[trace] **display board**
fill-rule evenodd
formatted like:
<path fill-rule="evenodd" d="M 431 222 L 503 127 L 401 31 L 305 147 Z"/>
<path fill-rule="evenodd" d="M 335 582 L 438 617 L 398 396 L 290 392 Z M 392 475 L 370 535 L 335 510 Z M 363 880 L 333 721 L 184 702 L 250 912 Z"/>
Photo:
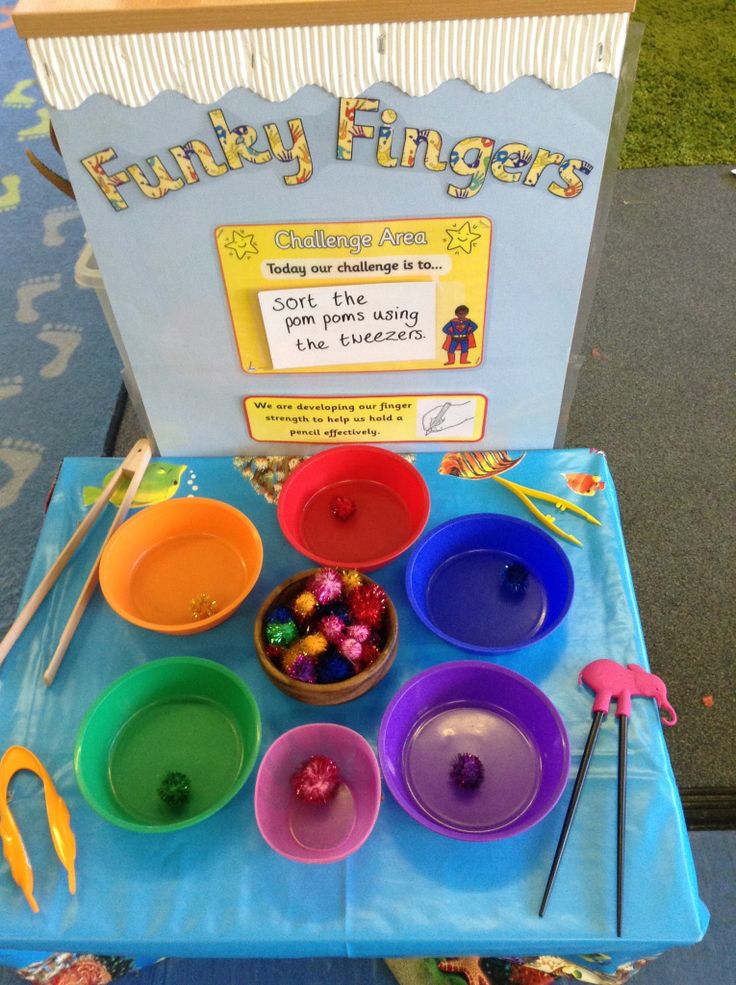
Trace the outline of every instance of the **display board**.
<path fill-rule="evenodd" d="M 346 23 L 358 15 L 335 6 L 334 22 L 322 27 L 311 2 L 294 25 L 273 30 L 274 5 L 254 11 L 233 2 L 212 30 L 210 18 L 177 31 L 175 18 L 104 21 L 97 3 L 87 22 L 49 11 L 37 0 L 21 0 L 15 22 L 25 34 L 118 327 L 124 360 L 159 449 L 165 454 L 285 453 L 347 441 L 385 443 L 402 452 L 442 446 L 551 448 L 557 434 L 574 334 L 578 330 L 629 16 L 608 7 L 603 12 L 445 20 L 434 9 L 412 11 L 413 23 Z M 193 13 L 213 12 L 204 2 Z"/>

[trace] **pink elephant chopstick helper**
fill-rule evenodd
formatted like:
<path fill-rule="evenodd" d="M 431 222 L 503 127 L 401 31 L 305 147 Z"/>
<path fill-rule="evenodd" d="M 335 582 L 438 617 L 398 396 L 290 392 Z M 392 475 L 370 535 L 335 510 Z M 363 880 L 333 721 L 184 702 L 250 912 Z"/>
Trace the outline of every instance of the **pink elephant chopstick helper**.
<path fill-rule="evenodd" d="M 611 701 L 616 700 L 616 714 L 619 724 L 618 769 L 617 860 L 617 936 L 622 937 L 626 788 L 628 723 L 631 712 L 631 699 L 638 696 L 654 698 L 660 710 L 666 712 L 669 718 L 662 718 L 663 725 L 672 726 L 677 722 L 676 712 L 667 699 L 666 686 L 660 678 L 636 664 L 624 666 L 609 659 L 599 659 L 585 666 L 578 676 L 578 684 L 584 683 L 595 693 L 592 721 L 554 857 L 545 888 L 539 912 L 540 918 L 544 914 L 570 830 L 602 721 L 609 712 Z"/>

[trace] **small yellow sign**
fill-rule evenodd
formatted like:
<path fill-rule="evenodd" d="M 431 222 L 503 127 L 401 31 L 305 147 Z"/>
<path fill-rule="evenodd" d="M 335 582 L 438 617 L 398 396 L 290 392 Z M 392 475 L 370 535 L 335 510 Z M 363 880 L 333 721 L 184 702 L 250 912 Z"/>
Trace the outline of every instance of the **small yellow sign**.
<path fill-rule="evenodd" d="M 479 441 L 484 432 L 487 401 L 482 394 L 460 394 L 392 395 L 337 397 L 307 397 L 270 395 L 266 397 L 245 397 L 244 408 L 250 434 L 254 440 L 265 442 L 325 443 L 364 442 L 441 442 L 456 441 L 467 443 Z"/>
<path fill-rule="evenodd" d="M 214 232 L 242 368 L 247 372 L 263 373 L 328 372 L 469 368 L 479 365 L 483 356 L 492 233 L 491 219 L 482 216 L 399 219 L 358 222 L 320 222 L 219 226 Z"/>

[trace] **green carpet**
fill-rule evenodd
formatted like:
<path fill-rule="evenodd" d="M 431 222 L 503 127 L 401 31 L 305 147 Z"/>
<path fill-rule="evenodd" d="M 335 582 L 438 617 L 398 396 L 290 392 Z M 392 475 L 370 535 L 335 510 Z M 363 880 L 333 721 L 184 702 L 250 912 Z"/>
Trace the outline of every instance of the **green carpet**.
<path fill-rule="evenodd" d="M 733 81 L 736 61 L 736 2 L 730 0 L 640 0 L 633 18 L 645 24 L 645 28 L 630 116 L 621 155 L 621 168 L 641 168 L 674 165 L 736 164 L 736 86 Z"/>

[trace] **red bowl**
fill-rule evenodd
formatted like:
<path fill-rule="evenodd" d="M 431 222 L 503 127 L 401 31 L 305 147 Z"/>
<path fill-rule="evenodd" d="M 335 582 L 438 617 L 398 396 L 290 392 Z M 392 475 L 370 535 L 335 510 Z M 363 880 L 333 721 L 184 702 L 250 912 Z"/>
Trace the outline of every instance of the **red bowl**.
<path fill-rule="evenodd" d="M 371 571 L 392 561 L 412 545 L 424 529 L 429 514 L 430 498 L 426 483 L 416 468 L 402 456 L 379 447 L 346 445 L 333 448 L 308 458 L 286 479 L 278 501 L 278 520 L 285 537 L 298 551 L 322 566 L 333 566 Z"/>

